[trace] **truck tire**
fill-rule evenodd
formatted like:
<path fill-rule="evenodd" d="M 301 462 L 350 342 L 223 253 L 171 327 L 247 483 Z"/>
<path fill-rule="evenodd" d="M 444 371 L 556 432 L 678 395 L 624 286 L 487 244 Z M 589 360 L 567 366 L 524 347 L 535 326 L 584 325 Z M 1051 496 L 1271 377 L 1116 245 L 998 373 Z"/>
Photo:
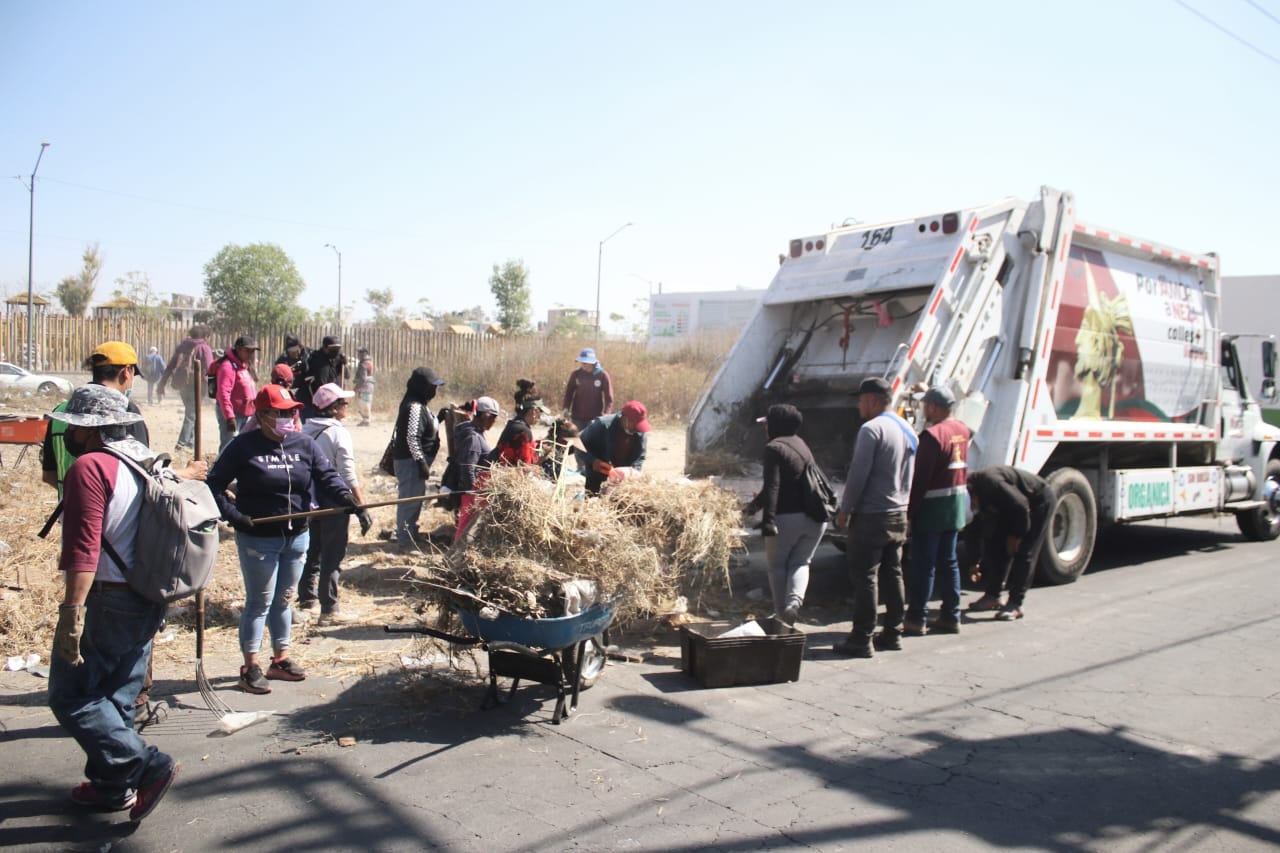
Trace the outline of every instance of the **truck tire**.
<path fill-rule="evenodd" d="M 1095 543 L 1097 531 L 1097 509 L 1094 494 L 1087 478 L 1078 470 L 1071 468 L 1060 468 L 1046 476 L 1056 491 L 1056 501 L 1048 532 L 1038 560 L 1037 577 L 1048 584 L 1059 585 L 1075 582 L 1088 566 Z"/>
<path fill-rule="evenodd" d="M 1267 505 L 1256 509 L 1237 513 L 1237 522 L 1240 530 L 1247 538 L 1256 541 L 1267 541 L 1276 539 L 1280 534 L 1280 460 L 1272 459 L 1267 462 L 1265 480 L 1263 484 L 1263 499 Z"/>

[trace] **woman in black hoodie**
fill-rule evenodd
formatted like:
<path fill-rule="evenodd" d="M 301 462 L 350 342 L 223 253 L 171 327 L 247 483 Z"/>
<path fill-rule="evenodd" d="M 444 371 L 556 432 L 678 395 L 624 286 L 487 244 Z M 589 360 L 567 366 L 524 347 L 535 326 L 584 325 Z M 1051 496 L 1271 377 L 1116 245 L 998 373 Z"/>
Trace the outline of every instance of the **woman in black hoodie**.
<path fill-rule="evenodd" d="M 445 383 L 428 367 L 418 367 L 413 370 L 406 384 L 406 390 L 399 406 L 394 435 L 394 466 L 400 499 L 423 496 L 426 492 L 426 482 L 440 445 L 438 423 L 429 403 L 436 395 L 437 389 Z M 410 501 L 396 506 L 396 540 L 399 545 L 413 546 L 419 535 L 418 526 L 422 505 L 420 501 Z"/>
<path fill-rule="evenodd" d="M 769 580 L 777 618 L 788 624 L 794 624 L 806 593 L 811 559 L 822 539 L 827 524 L 814 520 L 805 513 L 805 467 L 814 460 L 810 448 L 797 434 L 803 422 L 803 416 L 797 408 L 789 404 L 777 404 L 770 407 L 764 421 L 767 425 L 769 441 L 764 450 L 763 487 L 748 506 L 749 511 L 762 510 L 761 532 L 764 537 Z"/>

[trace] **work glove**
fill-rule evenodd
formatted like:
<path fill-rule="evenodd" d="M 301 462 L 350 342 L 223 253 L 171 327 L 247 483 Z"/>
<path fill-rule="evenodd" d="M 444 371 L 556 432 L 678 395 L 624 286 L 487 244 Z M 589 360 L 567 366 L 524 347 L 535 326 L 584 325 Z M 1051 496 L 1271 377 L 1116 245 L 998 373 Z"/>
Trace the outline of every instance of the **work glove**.
<path fill-rule="evenodd" d="M 593 471 L 606 476 L 609 474 L 613 466 L 605 460 L 597 459 L 592 464 Z"/>
<path fill-rule="evenodd" d="M 224 422 L 227 431 L 233 434 L 237 433 L 237 427 L 236 420 L 232 418 L 228 419 Z"/>
<path fill-rule="evenodd" d="M 252 518 L 233 508 L 227 511 L 226 519 L 236 531 L 249 531 L 255 526 Z"/>
<path fill-rule="evenodd" d="M 772 522 L 762 522 L 758 527 L 763 537 L 778 536 L 778 529 L 776 524 Z"/>
<path fill-rule="evenodd" d="M 85 622 L 85 607 L 81 605 L 64 605 L 59 606 L 59 616 L 54 638 L 54 650 L 58 657 L 71 666 L 78 666 L 84 662 L 80 652 L 80 644 Z"/>
<path fill-rule="evenodd" d="M 418 462 L 420 474 L 424 481 L 429 479 L 431 471 L 430 463 L 424 460 Z"/>
<path fill-rule="evenodd" d="M 360 526 L 361 536 L 365 536 L 373 526 L 373 521 L 369 511 L 362 509 L 356 513 Z"/>

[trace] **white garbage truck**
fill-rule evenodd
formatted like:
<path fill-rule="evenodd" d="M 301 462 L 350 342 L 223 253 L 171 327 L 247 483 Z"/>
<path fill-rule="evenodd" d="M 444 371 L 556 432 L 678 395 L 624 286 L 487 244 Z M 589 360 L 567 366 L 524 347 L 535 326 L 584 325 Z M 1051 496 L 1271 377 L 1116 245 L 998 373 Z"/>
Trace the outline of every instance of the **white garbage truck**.
<path fill-rule="evenodd" d="M 1259 401 L 1275 398 L 1276 351 L 1272 340 L 1236 338 L 1221 329 L 1220 264 L 1216 255 L 1190 252 L 1078 220 L 1072 195 L 1043 186 L 1036 200 L 1006 199 L 992 204 L 872 225 L 856 224 L 793 240 L 760 304 L 691 414 L 686 447 L 691 469 L 728 452 L 758 460 L 765 437 L 756 420 L 773 402 L 795 403 L 806 417 L 803 433 L 827 473 L 842 479 L 858 424 L 852 393 L 865 376 L 881 376 L 892 385 L 895 408 L 913 417 L 913 397 L 929 385 L 947 385 L 958 399 L 955 412 L 973 431 L 969 468 L 1005 463 L 1045 476 L 1055 485 L 1059 500 L 1037 574 L 1048 582 L 1071 583 L 1087 568 L 1100 525 L 1193 514 L 1234 513 L 1245 536 L 1268 541 L 1280 533 L 1280 430 L 1263 422 Z M 1260 347 L 1264 378 L 1254 389 L 1242 372 L 1238 345 Z"/>

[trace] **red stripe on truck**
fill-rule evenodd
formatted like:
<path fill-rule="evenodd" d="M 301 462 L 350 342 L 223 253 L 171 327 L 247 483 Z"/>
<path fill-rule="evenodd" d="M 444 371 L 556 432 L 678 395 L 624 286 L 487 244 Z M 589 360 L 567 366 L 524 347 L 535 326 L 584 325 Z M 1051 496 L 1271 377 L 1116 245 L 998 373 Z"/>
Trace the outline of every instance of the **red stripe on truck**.
<path fill-rule="evenodd" d="M 912 360 L 916 352 L 916 351 L 922 340 L 923 333 L 918 331 L 908 353 L 908 361 Z"/>
<path fill-rule="evenodd" d="M 1055 278 L 1053 285 L 1049 307 L 1050 307 L 1050 311 L 1056 310 L 1057 306 L 1057 301 L 1060 281 Z"/>
<path fill-rule="evenodd" d="M 957 250 L 957 252 L 949 269 L 949 273 L 954 273 L 963 254 L 963 246 Z"/>
<path fill-rule="evenodd" d="M 937 292 L 928 312 L 929 315 L 934 315 L 941 301 L 944 291 L 944 287 L 939 287 Z"/>
<path fill-rule="evenodd" d="M 1021 461 L 1025 461 L 1027 455 L 1031 434 L 1029 430 L 1025 434 L 1021 457 Z"/>
<path fill-rule="evenodd" d="M 1032 405 L 1033 411 L 1037 406 L 1039 393 L 1041 385 L 1041 379 L 1037 377 L 1034 388 Z"/>

